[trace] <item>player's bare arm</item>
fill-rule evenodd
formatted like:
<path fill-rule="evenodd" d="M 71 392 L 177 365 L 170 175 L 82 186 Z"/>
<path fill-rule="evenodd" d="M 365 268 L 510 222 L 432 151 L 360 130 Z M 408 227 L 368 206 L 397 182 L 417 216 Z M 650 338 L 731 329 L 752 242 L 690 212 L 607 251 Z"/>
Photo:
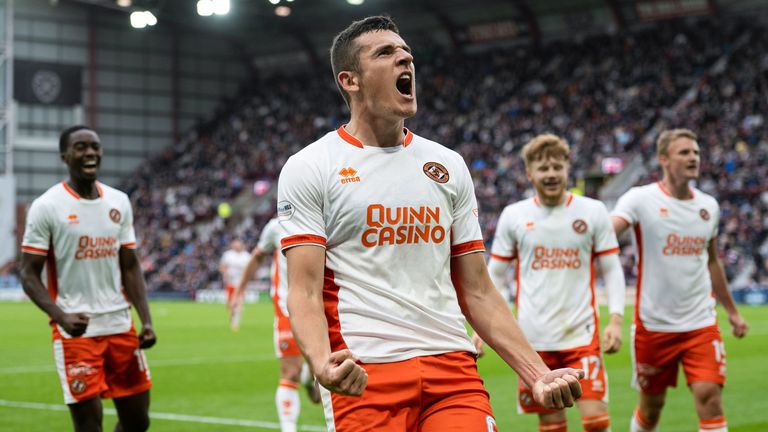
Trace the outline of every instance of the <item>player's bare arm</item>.
<path fill-rule="evenodd" d="M 243 275 L 236 288 L 234 300 L 237 305 L 243 298 L 248 282 L 254 275 L 262 259 L 267 254 L 259 247 L 255 247 L 252 252 L 249 260 L 243 272 Z"/>
<path fill-rule="evenodd" d="M 622 335 L 623 313 L 625 301 L 625 289 L 626 285 L 624 276 L 619 258 L 617 254 L 613 253 L 599 256 L 598 259 L 607 291 L 610 316 L 609 322 L 604 331 L 603 336 L 603 350 L 607 353 L 614 353 L 618 352 L 622 344 Z"/>
<path fill-rule="evenodd" d="M 550 371 L 526 339 L 512 315 L 507 304 L 491 280 L 482 253 L 471 253 L 451 259 L 451 277 L 456 288 L 461 309 L 470 324 L 480 337 L 490 345 L 533 391 L 533 395 L 537 402 L 550 409 L 560 409 L 571 406 L 582 395 L 581 387 L 578 381 L 585 373 L 581 370 L 567 368 Z"/>
<path fill-rule="evenodd" d="M 27 296 L 43 311 L 69 334 L 74 337 L 78 337 L 85 333 L 90 318 L 84 313 L 66 313 L 56 305 L 46 288 L 43 284 L 41 278 L 41 274 L 47 258 L 46 256 L 22 253 L 20 267 L 20 274 L 23 288 Z"/>
<path fill-rule="evenodd" d="M 620 238 L 623 233 L 630 227 L 630 223 L 626 220 L 620 217 L 616 216 L 611 216 L 611 220 L 613 225 L 614 230 L 616 234 L 617 238 Z"/>
<path fill-rule="evenodd" d="M 509 265 L 514 263 L 516 259 L 512 261 L 504 261 L 491 257 L 488 263 L 488 271 L 492 282 L 505 300 L 509 298 L 506 280 L 506 272 Z M 484 355 L 483 345 L 484 347 L 484 342 L 480 336 L 475 332 L 472 336 L 472 341 L 478 354 L 478 358 Z"/>
<path fill-rule="evenodd" d="M 288 294 L 288 307 L 292 331 L 300 349 L 306 359 L 319 383 L 328 390 L 339 394 L 357 396 L 362 395 L 367 383 L 367 374 L 363 368 L 357 364 L 358 358 L 348 350 L 331 353 L 328 332 L 328 325 L 325 316 L 323 298 L 323 281 L 325 265 L 325 249 L 317 246 L 298 246 L 286 250 L 289 289 Z"/>
<path fill-rule="evenodd" d="M 712 283 L 712 288 L 718 302 L 723 306 L 727 313 L 729 322 L 731 324 L 733 335 L 738 338 L 742 338 L 747 334 L 749 327 L 747 323 L 740 314 L 736 306 L 732 296 L 728 288 L 727 281 L 723 267 L 717 253 L 716 239 L 712 239 L 709 243 L 708 248 L 708 267 Z"/>
<path fill-rule="evenodd" d="M 136 310 L 142 323 L 142 327 L 139 334 L 140 348 L 147 349 L 153 346 L 156 342 L 157 338 L 153 328 L 151 316 L 147 300 L 145 283 L 138 258 L 134 249 L 121 247 L 119 251 L 119 262 L 123 286 L 127 297 Z"/>

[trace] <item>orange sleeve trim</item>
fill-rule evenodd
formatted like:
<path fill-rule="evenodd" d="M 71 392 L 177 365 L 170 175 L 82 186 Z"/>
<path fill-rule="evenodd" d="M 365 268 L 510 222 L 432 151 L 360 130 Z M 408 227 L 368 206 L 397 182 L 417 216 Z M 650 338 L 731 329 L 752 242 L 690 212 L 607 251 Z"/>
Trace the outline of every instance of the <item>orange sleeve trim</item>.
<path fill-rule="evenodd" d="M 491 258 L 501 261 L 506 262 L 510 262 L 516 259 L 516 256 L 504 256 L 491 253 Z"/>
<path fill-rule="evenodd" d="M 484 243 L 480 240 L 477 240 L 454 245 L 451 248 L 451 256 L 453 257 L 470 253 L 475 252 L 480 252 L 485 251 Z"/>
<path fill-rule="evenodd" d="M 308 234 L 303 234 L 299 235 L 295 235 L 283 238 L 281 241 L 281 248 L 284 249 L 300 245 L 312 244 L 319 245 L 325 247 L 326 243 L 326 239 L 320 236 Z"/>
<path fill-rule="evenodd" d="M 24 253 L 25 252 L 37 255 L 45 255 L 49 254 L 47 249 L 43 249 L 26 246 L 22 246 L 21 249 Z"/>
<path fill-rule="evenodd" d="M 618 247 L 601 251 L 599 251 L 594 253 L 595 256 L 599 256 L 611 254 L 618 253 L 620 252 L 620 248 Z"/>
<path fill-rule="evenodd" d="M 128 243 L 122 243 L 121 246 L 124 247 L 134 249 L 136 248 L 136 244 L 135 242 L 132 242 Z"/>

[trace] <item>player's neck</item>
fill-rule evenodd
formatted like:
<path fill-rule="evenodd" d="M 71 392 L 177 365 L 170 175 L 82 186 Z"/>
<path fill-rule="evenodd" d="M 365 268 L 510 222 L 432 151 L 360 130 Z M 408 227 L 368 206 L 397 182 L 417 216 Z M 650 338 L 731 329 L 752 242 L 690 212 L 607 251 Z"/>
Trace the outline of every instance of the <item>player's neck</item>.
<path fill-rule="evenodd" d="M 405 138 L 403 131 L 404 127 L 404 120 L 394 121 L 382 119 L 371 119 L 353 115 L 350 121 L 345 127 L 346 131 L 355 137 L 366 146 L 381 147 L 392 147 L 402 145 Z"/>
<path fill-rule="evenodd" d="M 98 189 L 95 180 L 77 179 L 71 177 L 68 181 L 69 186 L 83 199 L 96 199 L 100 197 Z"/>
<path fill-rule="evenodd" d="M 537 198 L 539 202 L 542 206 L 549 207 L 556 207 L 564 204 L 567 198 L 568 194 L 569 193 L 565 192 L 557 197 L 545 197 L 540 194 L 537 194 Z"/>
<path fill-rule="evenodd" d="M 687 180 L 683 179 L 675 179 L 668 175 L 667 175 L 662 179 L 661 183 L 665 190 L 673 197 L 679 200 L 687 200 L 693 198 L 693 194 L 690 188 Z"/>

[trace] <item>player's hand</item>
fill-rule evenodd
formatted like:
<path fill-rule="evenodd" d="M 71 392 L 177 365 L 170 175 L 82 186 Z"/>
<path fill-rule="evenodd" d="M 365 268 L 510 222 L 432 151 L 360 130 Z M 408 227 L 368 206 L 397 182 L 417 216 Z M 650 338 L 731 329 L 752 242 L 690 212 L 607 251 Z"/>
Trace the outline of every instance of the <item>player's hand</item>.
<path fill-rule="evenodd" d="M 604 330 L 603 345 L 604 352 L 610 354 L 618 352 L 621 349 L 622 341 L 621 324 L 610 323 Z"/>
<path fill-rule="evenodd" d="M 584 376 L 584 371 L 579 369 L 564 368 L 554 370 L 540 377 L 534 384 L 532 391 L 534 399 L 536 402 L 548 409 L 560 409 L 573 406 L 575 400 L 579 399 L 583 393 L 579 382 Z"/>
<path fill-rule="evenodd" d="M 330 391 L 344 395 L 357 396 L 361 396 L 367 384 L 368 377 L 367 373 L 361 366 L 357 364 L 358 358 L 347 349 L 332 353 L 325 364 L 321 367 L 314 371 L 318 383 Z"/>
<path fill-rule="evenodd" d="M 748 325 L 741 315 L 738 312 L 733 314 L 729 314 L 728 318 L 732 328 L 733 335 L 737 338 L 743 338 L 747 333 L 749 329 Z"/>
<path fill-rule="evenodd" d="M 141 349 L 147 349 L 152 347 L 156 343 L 157 339 L 156 335 L 153 329 L 151 324 L 146 324 L 142 326 L 141 331 L 138 336 L 139 340 L 139 345 Z"/>
<path fill-rule="evenodd" d="M 476 332 L 472 336 L 472 343 L 474 346 L 477 352 L 477 357 L 479 358 L 483 356 L 484 354 L 484 342 Z"/>
<path fill-rule="evenodd" d="M 89 321 L 88 315 L 81 313 L 65 313 L 57 323 L 59 325 L 71 336 L 76 337 L 82 336 L 86 331 Z"/>

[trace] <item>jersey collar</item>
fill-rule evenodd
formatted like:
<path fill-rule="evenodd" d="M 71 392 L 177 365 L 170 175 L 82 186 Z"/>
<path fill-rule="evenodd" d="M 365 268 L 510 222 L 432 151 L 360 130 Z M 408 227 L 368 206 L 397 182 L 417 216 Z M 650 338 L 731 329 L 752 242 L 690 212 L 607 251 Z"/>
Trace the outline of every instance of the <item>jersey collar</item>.
<path fill-rule="evenodd" d="M 72 188 L 69 185 L 66 181 L 62 181 L 62 185 L 67 192 L 76 199 L 79 200 L 83 198 Z M 95 182 L 98 194 L 99 195 L 97 199 L 103 197 L 104 195 L 103 190 L 99 182 L 97 182 L 99 181 Z"/>
<path fill-rule="evenodd" d="M 362 142 L 346 130 L 346 123 L 337 129 L 338 135 L 346 142 L 354 146 L 362 149 L 364 146 Z M 413 138 L 412 132 L 406 128 L 402 128 L 405 135 L 403 147 L 407 147 L 411 142 Z"/>

